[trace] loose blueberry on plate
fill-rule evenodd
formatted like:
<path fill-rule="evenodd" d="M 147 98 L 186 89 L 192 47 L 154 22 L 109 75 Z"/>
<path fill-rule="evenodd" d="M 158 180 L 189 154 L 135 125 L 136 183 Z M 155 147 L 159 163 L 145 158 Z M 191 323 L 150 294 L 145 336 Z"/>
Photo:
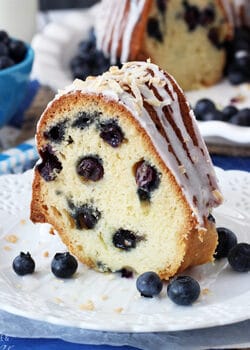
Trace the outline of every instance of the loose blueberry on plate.
<path fill-rule="evenodd" d="M 90 30 L 89 37 L 85 40 L 79 43 L 77 52 L 75 56 L 71 59 L 70 64 L 71 71 L 74 78 L 85 79 L 89 75 L 95 76 L 102 73 L 107 70 L 110 66 L 110 61 L 101 51 L 97 49 L 96 44 L 96 40 L 95 35 L 93 30 Z"/>
<path fill-rule="evenodd" d="M 200 286 L 198 282 L 196 280 L 189 276 L 177 276 L 171 280 L 167 288 L 167 294 L 170 299 L 175 303 L 178 305 L 182 305 L 185 306 L 190 305 L 197 300 L 200 294 Z"/>
<path fill-rule="evenodd" d="M 20 254 L 13 260 L 13 264 L 12 265 L 13 269 L 18 275 L 22 276 L 33 273 L 35 269 L 35 263 L 29 252 L 28 252 L 25 254 L 24 252 L 20 252 Z"/>
<path fill-rule="evenodd" d="M 250 244 L 244 243 L 240 243 L 236 245 L 229 251 L 228 258 L 229 263 L 233 269 L 234 270 L 238 272 L 246 272 L 250 271 Z"/>
<path fill-rule="evenodd" d="M 202 117 L 202 120 L 205 121 L 216 121 L 214 120 L 221 121 L 225 121 L 225 117 L 223 113 L 220 111 L 216 109 L 214 110 L 204 114 Z"/>
<path fill-rule="evenodd" d="M 235 125 L 244 126 L 249 127 L 250 125 L 250 108 L 246 108 L 242 109 L 230 119 L 230 123 L 234 124 Z"/>
<path fill-rule="evenodd" d="M 224 227 L 219 227 L 217 228 L 218 238 L 218 244 L 214 255 L 215 259 L 220 259 L 228 256 L 228 254 L 231 248 L 233 248 L 237 243 L 237 238 L 235 234 L 230 230 Z"/>
<path fill-rule="evenodd" d="M 222 112 L 224 116 L 225 121 L 229 121 L 231 117 L 232 117 L 238 113 L 238 108 L 232 105 L 227 105 L 229 106 L 224 107 L 222 111 Z"/>
<path fill-rule="evenodd" d="M 163 284 L 160 278 L 155 272 L 149 271 L 142 274 L 137 278 L 136 282 L 136 286 L 138 290 L 141 294 L 142 296 L 151 298 L 155 296 L 159 295 L 163 287 Z"/>
<path fill-rule="evenodd" d="M 62 253 L 56 253 L 52 261 L 51 266 L 51 270 L 56 277 L 63 278 L 69 278 L 76 272 L 78 265 L 77 261 L 69 252 L 66 252 Z"/>
<path fill-rule="evenodd" d="M 199 120 L 203 120 L 203 116 L 209 112 L 213 112 L 216 108 L 214 103 L 210 99 L 204 98 L 199 100 L 198 100 L 195 106 L 194 111 L 195 114 L 197 119 Z"/>

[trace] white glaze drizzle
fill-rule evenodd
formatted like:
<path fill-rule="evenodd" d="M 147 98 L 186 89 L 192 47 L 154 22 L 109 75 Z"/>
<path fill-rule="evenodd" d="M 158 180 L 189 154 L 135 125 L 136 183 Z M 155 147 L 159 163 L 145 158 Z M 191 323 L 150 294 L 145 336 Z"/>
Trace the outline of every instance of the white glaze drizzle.
<path fill-rule="evenodd" d="M 97 40 L 97 47 L 110 57 L 112 64 L 116 63 L 118 52 L 119 44 L 121 44 L 121 53 L 120 58 L 121 62 L 126 62 L 129 56 L 131 39 L 135 26 L 143 10 L 146 0 L 124 0 L 120 1 L 114 0 L 103 0 L 100 9 L 100 15 L 98 16 L 98 20 L 95 27 Z M 125 14 L 125 7 L 127 11 Z"/>
<path fill-rule="evenodd" d="M 250 26 L 250 1 L 248 0 L 221 0 L 223 6 L 226 12 L 228 18 L 232 26 L 232 27 L 246 25 L 246 26 Z"/>
<path fill-rule="evenodd" d="M 182 90 L 174 86 L 168 76 L 155 65 L 149 62 L 130 62 L 123 65 L 121 69 L 113 67 L 101 76 L 95 77 L 90 77 L 85 81 L 76 80 L 71 86 L 59 93 L 56 98 L 58 98 L 62 95 L 79 90 L 85 93 L 92 94 L 101 94 L 106 98 L 122 104 L 134 117 L 144 129 L 149 136 L 158 154 L 169 169 L 173 174 L 192 210 L 197 219 L 199 228 L 204 227 L 204 217 L 207 217 L 211 208 L 220 204 L 222 200 L 220 194 L 211 160 L 204 142 L 198 130 L 193 113 L 190 111 L 189 117 L 198 145 L 195 145 L 194 141 L 185 126 L 184 119 L 188 116 L 183 116 L 180 108 L 179 95 L 182 94 Z M 169 142 L 161 134 L 157 129 L 153 120 L 143 102 L 145 101 L 150 104 L 153 108 L 161 123 Z M 172 110 L 172 117 L 175 124 L 173 128 L 163 110 L 164 106 L 169 106 Z M 186 145 L 186 149 L 176 132 L 177 127 Z M 171 145 L 173 152 L 169 151 L 169 145 Z M 157 90 L 157 96 L 153 91 Z M 131 90 L 127 90 L 128 85 Z"/>

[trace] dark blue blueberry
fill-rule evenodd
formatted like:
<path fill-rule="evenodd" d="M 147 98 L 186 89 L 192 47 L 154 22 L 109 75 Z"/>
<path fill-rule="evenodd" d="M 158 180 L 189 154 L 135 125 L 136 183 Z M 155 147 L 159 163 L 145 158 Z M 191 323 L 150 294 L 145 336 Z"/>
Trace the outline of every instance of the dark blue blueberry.
<path fill-rule="evenodd" d="M 8 48 L 7 44 L 6 44 L 2 42 L 0 42 L 0 56 L 8 56 L 9 52 L 9 48 Z"/>
<path fill-rule="evenodd" d="M 74 218 L 77 230 L 78 229 L 92 229 L 95 227 L 101 216 L 101 214 L 97 209 L 92 206 L 88 204 L 86 204 L 79 206 L 75 206 L 71 203 L 69 203 L 69 205 L 72 211 L 71 216 Z"/>
<path fill-rule="evenodd" d="M 238 85 L 244 83 L 248 81 L 248 77 L 244 72 L 234 65 L 230 65 L 232 66 L 229 66 L 227 75 L 228 79 L 232 85 Z"/>
<path fill-rule="evenodd" d="M 200 12 L 197 6 L 188 4 L 188 1 L 183 1 L 183 6 L 185 7 L 184 18 L 185 21 L 190 31 L 192 31 L 199 25 L 200 19 Z"/>
<path fill-rule="evenodd" d="M 42 159 L 42 163 L 38 164 L 36 168 L 45 181 L 53 181 L 61 171 L 62 169 L 62 165 L 55 154 L 50 145 L 46 145 L 46 146 L 42 148 L 39 152 Z"/>
<path fill-rule="evenodd" d="M 162 33 L 160 29 L 159 21 L 155 18 L 149 18 L 149 19 L 147 23 L 147 32 L 150 37 L 154 38 L 160 42 L 163 42 L 163 37 Z"/>
<path fill-rule="evenodd" d="M 112 119 L 113 120 L 108 120 L 105 122 L 101 123 L 99 127 L 100 129 L 100 137 L 113 148 L 119 147 L 122 142 L 123 142 L 124 138 L 124 134 L 122 130 L 116 121 Z"/>
<path fill-rule="evenodd" d="M 96 48 L 96 42 L 91 40 L 83 40 L 85 41 L 81 41 L 78 45 L 78 56 L 84 58 L 84 60 L 87 56 L 85 55 L 88 54 L 90 52 L 95 50 Z"/>
<path fill-rule="evenodd" d="M 221 121 L 225 121 L 226 118 L 225 118 L 224 114 L 220 111 L 216 109 L 214 110 L 204 114 L 202 118 L 203 121 L 216 121 L 214 120 Z"/>
<path fill-rule="evenodd" d="M 86 180 L 97 181 L 98 181 L 102 178 L 104 174 L 104 170 L 101 159 L 97 156 L 84 156 L 78 163 L 76 169 L 77 173 Z"/>
<path fill-rule="evenodd" d="M 228 258 L 228 260 L 230 265 L 235 271 L 240 272 L 246 272 L 250 271 L 250 244 L 244 243 L 240 243 L 236 245 L 229 251 Z"/>
<path fill-rule="evenodd" d="M 166 10 L 167 4 L 167 0 L 157 0 L 156 5 L 157 3 L 157 7 L 162 14 L 164 14 Z"/>
<path fill-rule="evenodd" d="M 215 253 L 214 255 L 215 259 L 220 259 L 228 256 L 228 254 L 231 248 L 233 248 L 237 243 L 237 238 L 235 234 L 230 230 L 226 228 L 222 227 L 218 227 L 217 229 L 218 237 L 218 244 L 216 248 Z"/>
<path fill-rule="evenodd" d="M 250 50 L 249 52 L 245 51 L 239 51 L 241 52 L 236 52 L 234 60 L 234 63 L 241 69 L 247 73 L 248 71 L 249 73 L 250 61 Z"/>
<path fill-rule="evenodd" d="M 250 125 L 250 108 L 246 108 L 242 109 L 235 115 L 230 119 L 230 123 L 241 126 L 245 126 L 249 127 Z"/>
<path fill-rule="evenodd" d="M 76 117 L 76 118 L 72 124 L 72 127 L 74 127 L 78 128 L 82 130 L 86 128 L 94 122 L 99 116 L 99 114 L 98 113 L 94 113 L 90 114 L 85 112 L 80 112 Z"/>
<path fill-rule="evenodd" d="M 210 213 L 208 216 L 208 220 L 211 222 L 215 223 L 216 221 L 214 216 Z"/>
<path fill-rule="evenodd" d="M 148 162 L 144 161 L 140 161 L 142 162 L 137 163 L 135 169 L 135 178 L 137 186 L 138 186 L 137 193 L 139 197 L 142 201 L 151 199 L 150 198 L 151 192 L 156 189 L 159 185 L 159 175 L 157 171 L 154 166 L 151 166 Z"/>
<path fill-rule="evenodd" d="M 213 112 L 216 108 L 214 103 L 210 99 L 204 98 L 199 100 L 198 100 L 195 106 L 194 111 L 195 115 L 198 120 L 203 120 L 203 116 L 207 113 L 209 112 Z"/>
<path fill-rule="evenodd" d="M 96 44 L 96 40 L 94 30 L 91 30 L 88 39 L 80 42 L 78 48 L 76 56 L 73 57 L 70 62 L 70 67 L 74 78 L 84 79 L 90 75 L 95 76 L 100 74 L 107 70 L 110 66 L 110 59 L 104 55 L 101 51 L 97 49 Z"/>
<path fill-rule="evenodd" d="M 59 143 L 64 140 L 66 124 L 67 120 L 65 120 L 65 121 L 57 123 L 56 125 L 52 126 L 49 130 L 44 132 L 44 137 L 47 139 L 56 143 Z"/>
<path fill-rule="evenodd" d="M 69 278 L 76 272 L 78 265 L 77 261 L 69 252 L 66 252 L 62 253 L 56 253 L 52 261 L 51 266 L 51 270 L 56 277 L 63 278 Z"/>
<path fill-rule="evenodd" d="M 128 251 L 132 248 L 136 248 L 137 238 L 137 237 L 132 231 L 123 229 L 122 228 L 115 232 L 115 233 L 113 236 L 112 241 L 115 247 Z"/>
<path fill-rule="evenodd" d="M 224 107 L 222 111 L 223 114 L 225 118 L 225 120 L 229 121 L 230 118 L 237 114 L 238 110 L 237 107 L 236 107 L 232 105 L 227 105 L 229 106 Z"/>
<path fill-rule="evenodd" d="M 217 27 L 213 27 L 209 30 L 208 34 L 208 38 L 213 45 L 217 48 L 219 49 L 222 48 L 223 45 L 222 44 L 220 41 L 220 36 L 219 32 L 220 33 L 218 28 Z"/>
<path fill-rule="evenodd" d="M 14 271 L 19 275 L 22 276 L 33 273 L 35 269 L 35 263 L 31 256 L 29 252 L 25 253 L 21 252 L 13 261 L 13 262 L 12 266 Z"/>
<path fill-rule="evenodd" d="M 123 268 L 117 272 L 121 273 L 121 277 L 124 278 L 132 278 L 133 276 L 133 271 L 131 269 L 125 268 Z"/>
<path fill-rule="evenodd" d="M 74 79 L 79 79 L 84 80 L 90 75 L 94 75 L 92 74 L 91 74 L 91 70 L 90 70 L 88 65 L 86 64 L 76 67 L 73 71 L 72 69 L 72 74 Z"/>
<path fill-rule="evenodd" d="M 150 201 L 151 196 L 151 192 L 147 189 L 139 188 L 137 190 L 137 194 L 141 202 L 142 201 Z"/>
<path fill-rule="evenodd" d="M 142 274 L 137 278 L 136 283 L 137 290 L 140 292 L 141 296 L 146 297 L 152 298 L 153 297 L 159 295 L 163 287 L 163 284 L 160 278 L 155 272 L 149 271 Z"/>
<path fill-rule="evenodd" d="M 0 56 L 0 70 L 7 68 L 8 68 L 14 65 L 15 63 L 10 57 L 6 56 Z"/>
<path fill-rule="evenodd" d="M 25 57 L 27 52 L 27 48 L 24 42 L 20 40 L 11 40 L 9 43 L 9 54 L 12 59 L 17 63 L 21 62 Z"/>
<path fill-rule="evenodd" d="M 250 28 L 245 26 L 246 27 L 241 26 L 243 27 L 236 27 L 235 30 L 233 42 L 232 41 L 233 46 L 233 50 L 234 52 L 239 51 L 245 51 L 245 50 L 249 52 L 250 50 Z"/>
<path fill-rule="evenodd" d="M 196 280 L 189 276 L 179 276 L 174 278 L 170 281 L 170 282 L 167 288 L 167 293 L 169 298 L 176 304 L 185 306 L 190 305 L 197 300 L 200 294 L 200 286 L 198 282 Z"/>
<path fill-rule="evenodd" d="M 207 7 L 201 12 L 200 17 L 200 23 L 202 26 L 206 26 L 212 24 L 215 19 L 215 13 L 214 8 L 210 7 Z"/>
<path fill-rule="evenodd" d="M 0 42 L 1 42 L 8 45 L 8 44 L 10 40 L 9 36 L 7 32 L 3 30 L 0 30 Z"/>

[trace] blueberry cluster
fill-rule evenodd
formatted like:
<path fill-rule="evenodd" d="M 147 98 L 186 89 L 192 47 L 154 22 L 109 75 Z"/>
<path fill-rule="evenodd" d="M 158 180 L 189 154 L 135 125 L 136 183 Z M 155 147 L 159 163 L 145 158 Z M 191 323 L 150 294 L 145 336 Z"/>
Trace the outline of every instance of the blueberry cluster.
<path fill-rule="evenodd" d="M 244 108 L 239 110 L 238 108 L 233 105 L 229 105 L 225 107 L 221 110 L 217 109 L 213 101 L 212 100 L 205 98 L 198 100 L 194 108 L 194 112 L 197 120 L 204 121 L 212 121 L 216 120 L 221 121 L 228 122 L 235 125 L 244 126 L 250 126 L 250 108 Z"/>
<path fill-rule="evenodd" d="M 72 58 L 70 62 L 70 66 L 73 78 L 78 78 L 84 80 L 87 76 L 91 75 L 92 76 L 96 76 L 108 70 L 110 66 L 110 62 L 109 58 L 105 57 L 102 51 L 98 50 L 96 46 L 96 39 L 93 28 L 92 30 L 91 28 L 88 39 L 80 42 L 78 48 L 76 55 Z"/>
<path fill-rule="evenodd" d="M 226 47 L 227 51 L 227 63 L 226 67 L 225 72 L 229 80 L 233 85 L 237 85 L 243 83 L 250 82 L 250 28 L 246 27 L 237 27 L 235 30 L 235 34 L 233 40 L 227 43 Z"/>
<path fill-rule="evenodd" d="M 218 244 L 214 255 L 215 259 L 227 258 L 229 263 L 233 270 L 240 272 L 246 272 L 250 271 L 250 244 L 246 243 L 237 243 L 237 237 L 232 231 L 227 228 L 223 227 L 217 227 L 218 239 Z"/>
<path fill-rule="evenodd" d="M 27 48 L 24 42 L 23 41 L 10 38 L 7 32 L 3 30 L 0 30 L 0 70 L 10 67 L 16 64 L 21 62 L 25 57 L 26 56 Z"/>
<path fill-rule="evenodd" d="M 188 1 L 184 0 L 183 2 L 184 10 L 185 8 L 184 15 L 184 19 L 190 31 L 195 30 L 198 25 L 205 26 L 210 25 L 214 22 L 215 18 L 215 11 L 213 7 L 211 6 L 206 7 L 202 10 L 200 10 L 197 6 L 193 5 L 190 5 Z"/>
<path fill-rule="evenodd" d="M 53 274 L 57 277 L 62 278 L 68 278 L 72 276 L 76 272 L 78 265 L 77 261 L 68 251 L 63 253 L 56 253 L 51 263 L 51 270 Z M 12 267 L 16 274 L 23 276 L 28 274 L 32 274 L 35 270 L 35 263 L 29 252 L 27 253 L 20 252 L 20 253 L 13 261 Z"/>

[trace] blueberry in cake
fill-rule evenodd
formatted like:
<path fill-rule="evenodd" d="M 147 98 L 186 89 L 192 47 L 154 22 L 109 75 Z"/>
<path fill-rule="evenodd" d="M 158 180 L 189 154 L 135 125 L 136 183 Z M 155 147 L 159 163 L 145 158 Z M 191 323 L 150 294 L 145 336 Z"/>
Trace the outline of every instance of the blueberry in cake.
<path fill-rule="evenodd" d="M 127 61 L 145 59 L 149 58 L 155 63 L 172 74 L 184 90 L 194 89 L 214 84 L 222 77 L 226 59 L 225 43 L 232 38 L 233 30 L 233 25 L 230 20 L 230 10 L 229 1 L 213 0 L 102 0 L 99 14 L 96 15 L 95 31 L 97 48 L 105 54 L 111 60 L 111 64 L 116 64 L 118 58 L 123 63 Z"/>
<path fill-rule="evenodd" d="M 69 250 L 73 254 L 82 262 L 99 271 L 133 271 L 139 274 L 149 271 L 157 273 L 162 278 L 167 279 L 189 266 L 205 263 L 212 260 L 217 243 L 217 235 L 214 221 L 211 214 L 212 208 L 220 204 L 222 200 L 208 152 L 198 130 L 194 116 L 180 88 L 172 77 L 157 66 L 149 62 L 138 61 L 124 64 L 121 69 L 113 67 L 101 76 L 88 78 L 84 81 L 78 80 L 56 96 L 43 113 L 37 128 L 37 145 L 41 160 L 35 169 L 31 207 L 31 218 L 33 222 L 50 223 L 54 227 Z"/>

